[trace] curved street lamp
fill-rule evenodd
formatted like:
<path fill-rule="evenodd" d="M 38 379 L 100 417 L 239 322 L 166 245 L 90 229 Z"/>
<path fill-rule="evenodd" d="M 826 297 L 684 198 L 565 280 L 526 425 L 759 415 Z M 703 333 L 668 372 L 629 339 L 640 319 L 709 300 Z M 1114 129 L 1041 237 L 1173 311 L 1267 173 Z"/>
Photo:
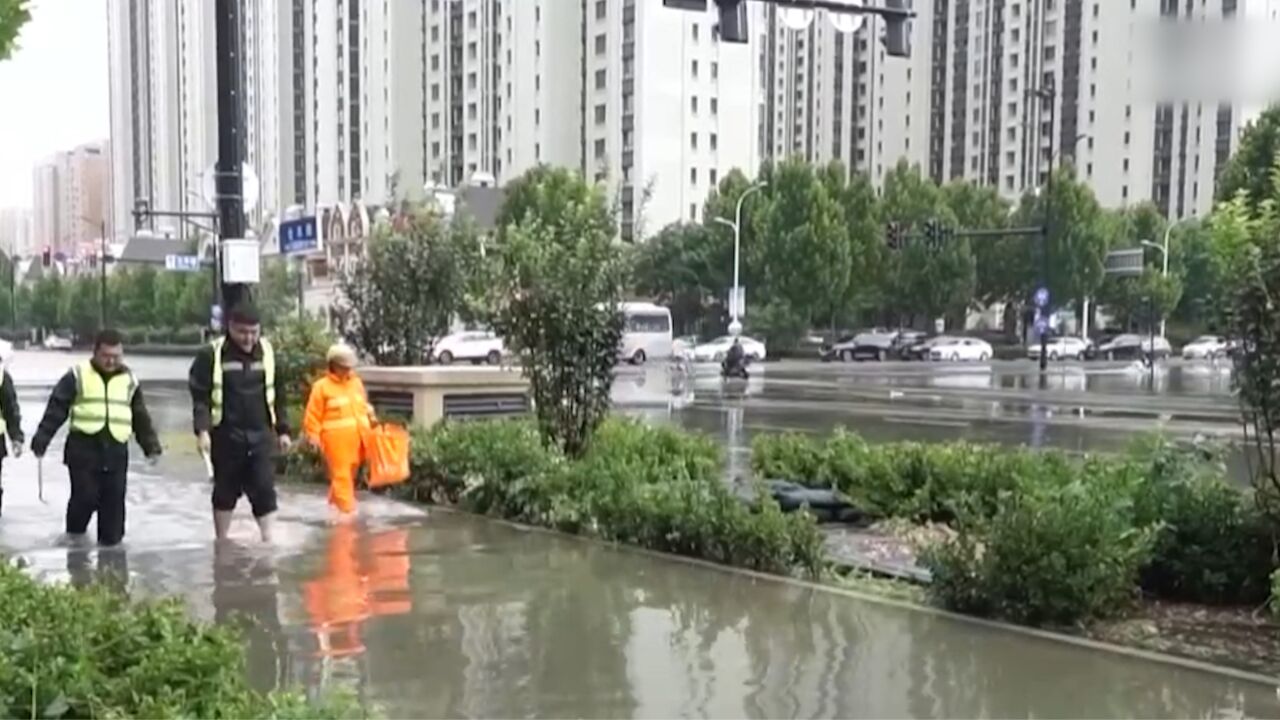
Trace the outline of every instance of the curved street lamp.
<path fill-rule="evenodd" d="M 740 252 L 742 213 L 745 200 L 752 194 L 768 187 L 768 182 L 760 181 L 743 192 L 737 203 L 735 217 L 733 221 L 718 217 L 714 218 L 714 222 L 724 225 L 733 229 L 734 235 L 734 254 L 733 283 L 730 306 L 731 321 L 728 329 L 731 336 L 736 337 L 740 335 L 743 328 L 740 317 L 745 298 L 741 295 L 740 274 Z"/>

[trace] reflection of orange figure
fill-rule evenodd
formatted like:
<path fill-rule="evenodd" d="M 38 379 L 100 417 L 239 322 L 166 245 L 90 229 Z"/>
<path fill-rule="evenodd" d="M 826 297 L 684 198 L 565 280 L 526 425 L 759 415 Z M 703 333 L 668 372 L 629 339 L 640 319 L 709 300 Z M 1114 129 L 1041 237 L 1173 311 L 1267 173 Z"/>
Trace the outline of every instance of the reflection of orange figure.
<path fill-rule="evenodd" d="M 412 607 L 409 591 L 410 560 L 407 551 L 407 533 L 403 530 L 391 530 L 374 535 L 361 542 L 361 531 L 355 524 L 341 524 L 334 528 L 327 552 L 324 574 L 304 584 L 305 605 L 319 645 L 319 655 L 329 660 L 362 654 L 365 649 L 360 631 L 362 623 L 371 617 L 409 613 Z"/>
<path fill-rule="evenodd" d="M 331 348 L 328 354 L 329 374 L 313 384 L 305 416 L 304 431 L 309 441 L 323 450 L 330 482 L 329 502 L 344 513 L 355 511 L 355 475 L 363 459 L 363 436 L 371 427 L 373 416 L 362 381 L 353 371 L 356 360 L 354 352 L 349 347 L 339 345 Z"/>

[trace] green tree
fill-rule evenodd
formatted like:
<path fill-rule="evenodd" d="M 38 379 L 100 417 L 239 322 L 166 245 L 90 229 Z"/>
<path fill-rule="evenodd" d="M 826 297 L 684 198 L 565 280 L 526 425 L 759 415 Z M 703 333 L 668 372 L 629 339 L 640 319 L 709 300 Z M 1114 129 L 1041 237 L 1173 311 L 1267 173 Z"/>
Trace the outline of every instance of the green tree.
<path fill-rule="evenodd" d="M 343 301 L 340 312 L 343 334 L 352 345 L 382 365 L 413 365 L 425 362 L 430 356 L 436 340 L 447 333 L 452 320 L 462 306 L 465 285 L 463 252 L 473 245 L 461 234 L 468 232 L 460 225 L 446 225 L 436 213 L 424 212 L 414 215 L 405 231 L 383 226 L 367 244 L 365 258 L 339 280 Z"/>
<path fill-rule="evenodd" d="M 933 319 L 945 314 L 962 315 L 973 296 L 976 282 L 975 263 L 969 240 L 957 236 L 937 247 L 930 247 L 925 241 L 926 223 L 937 222 L 945 227 L 956 228 L 957 220 L 942 190 L 922 174 L 918 166 L 911 166 L 904 160 L 886 175 L 882 200 L 882 211 L 885 221 L 899 223 L 910 236 L 905 247 L 892 254 L 889 269 L 894 295 L 887 298 L 888 308 L 914 322 L 916 318 Z"/>
<path fill-rule="evenodd" d="M 17 46 L 17 41 L 20 30 L 24 24 L 30 20 L 29 5 L 29 0 L 0 0 L 0 61 L 7 60 Z"/>
<path fill-rule="evenodd" d="M 31 294 L 30 318 L 33 326 L 47 330 L 53 330 L 60 329 L 63 325 L 63 280 L 56 274 L 52 273 L 36 281 Z"/>
<path fill-rule="evenodd" d="M 1249 207 L 1259 207 L 1264 200 L 1276 197 L 1276 191 L 1271 181 L 1271 173 L 1277 158 L 1280 154 L 1280 104 L 1274 104 L 1253 122 L 1246 127 L 1241 136 L 1238 147 L 1222 171 L 1217 184 L 1217 200 L 1222 201 L 1232 200 L 1239 193 L 1244 192 Z"/>
<path fill-rule="evenodd" d="M 759 242 L 747 255 L 760 270 L 754 275 L 763 279 L 758 292 L 770 300 L 786 303 L 807 326 L 816 320 L 828 321 L 837 314 L 846 296 L 852 264 L 852 250 L 839 193 L 844 191 L 844 180 L 827 181 L 834 187 L 835 195 L 829 191 L 829 185 L 818 177 L 811 166 L 797 158 L 778 165 L 770 176 L 766 209 L 758 219 L 763 227 Z"/>
<path fill-rule="evenodd" d="M 623 321 L 617 307 L 627 272 L 620 248 L 613 243 L 614 230 L 610 209 L 601 189 L 589 185 L 576 173 L 562 169 L 536 168 L 512 184 L 515 190 L 502 210 L 496 275 L 494 326 L 512 350 L 521 355 L 524 375 L 529 379 L 540 430 L 545 439 L 575 458 L 585 453 L 593 433 L 607 415 Z"/>
<path fill-rule="evenodd" d="M 886 292 L 884 270 L 888 261 L 888 252 L 884 244 L 880 203 L 870 179 L 863 173 L 848 174 L 842 163 L 832 162 L 818 172 L 819 178 L 829 194 L 842 208 L 850 256 L 849 278 L 843 296 L 837 300 L 830 319 L 833 331 L 837 326 L 855 322 L 860 313 L 874 309 L 882 300 Z"/>
<path fill-rule="evenodd" d="M 112 323 L 120 327 L 143 328 L 155 327 L 161 323 L 156 305 L 156 289 L 158 274 L 154 267 L 145 266 L 124 267 L 111 276 L 109 284 L 109 291 L 115 306 L 111 315 Z"/>
<path fill-rule="evenodd" d="M 98 280 L 94 277 L 80 276 L 65 282 L 64 291 L 66 297 L 64 315 L 67 324 L 74 335 L 82 339 L 90 337 L 100 328 L 100 290 Z"/>
<path fill-rule="evenodd" d="M 989 236 L 970 240 L 975 266 L 974 299 L 983 304 L 1002 302 L 1016 304 L 1023 300 L 1031 270 L 1025 264 L 1026 255 L 1020 247 L 1027 242 L 1026 238 L 1015 236 Z M 972 182 L 957 180 L 942 187 L 943 199 L 954 214 L 959 230 L 998 230 L 1008 227 L 1011 205 L 992 187 L 980 186 Z"/>
<path fill-rule="evenodd" d="M 1048 258 L 1041 258 L 1039 237 L 1024 237 L 1017 263 L 1033 269 L 1021 296 L 1029 298 L 1037 286 L 1042 261 L 1047 267 L 1051 306 L 1060 308 L 1075 302 L 1078 308 L 1083 300 L 1094 296 L 1103 282 L 1105 257 L 1110 247 L 1110 226 L 1090 187 L 1077 179 L 1073 167 L 1065 166 L 1054 170 L 1051 207 L 1052 214 L 1047 246 Z M 1037 226 L 1043 224 L 1046 209 L 1044 193 L 1030 192 L 1024 195 L 1014 217 L 1018 226 Z"/>
<path fill-rule="evenodd" d="M 255 289 L 255 303 L 265 325 L 274 325 L 297 311 L 297 295 L 298 272 L 295 265 L 285 257 L 263 258 L 260 282 Z"/>
<path fill-rule="evenodd" d="M 699 333 L 708 315 L 718 315 L 726 304 L 726 290 L 731 284 L 732 242 L 727 233 L 703 225 L 677 223 L 668 226 L 637 248 L 633 264 L 634 290 L 671 308 L 678 334 Z"/>
<path fill-rule="evenodd" d="M 1213 237 L 1210 224 L 1199 220 L 1189 220 L 1181 223 L 1175 227 L 1171 240 L 1172 263 L 1181 279 L 1183 290 L 1179 303 L 1173 314 L 1174 318 L 1202 329 L 1210 329 L 1217 326 L 1225 284 L 1221 264 L 1214 248 Z"/>

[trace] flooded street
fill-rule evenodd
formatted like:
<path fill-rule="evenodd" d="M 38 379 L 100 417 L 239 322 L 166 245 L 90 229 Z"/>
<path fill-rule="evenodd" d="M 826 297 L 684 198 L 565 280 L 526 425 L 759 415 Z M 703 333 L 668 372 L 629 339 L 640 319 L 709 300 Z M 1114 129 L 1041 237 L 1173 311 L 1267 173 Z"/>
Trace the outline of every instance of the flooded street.
<path fill-rule="evenodd" d="M 322 491 L 309 488 L 283 489 L 277 546 L 269 550 L 253 543 L 254 529 L 243 504 L 232 532 L 237 543 L 217 549 L 211 539 L 208 491 L 198 459 L 175 450 L 154 471 L 139 463 L 130 479 L 129 533 L 123 548 L 102 551 L 58 546 L 68 489 L 64 468 L 46 461 L 45 505 L 36 498 L 34 459 L 4 463 L 5 509 L 0 524 L 0 550 L 25 559 L 43 577 L 84 581 L 99 569 L 125 573 L 136 592 L 179 595 L 201 617 L 231 622 L 247 617 L 251 678 L 259 687 L 298 684 L 313 692 L 350 686 L 391 717 L 1272 717 L 1280 715 L 1274 684 L 1081 646 L 790 582 L 747 575 L 373 497 L 363 497 L 359 524 L 332 527 Z M 912 373 L 887 382 L 843 369 L 791 370 L 780 364 L 740 389 L 724 388 L 715 376 L 693 378 L 688 392 L 672 393 L 665 367 L 620 377 L 618 403 L 629 411 L 706 430 L 742 446 L 750 430 L 845 424 L 875 437 L 867 428 L 899 428 L 901 438 L 934 426 L 909 422 L 887 425 L 866 407 L 895 408 L 904 418 L 980 414 L 999 394 L 1001 407 L 1027 395 L 1076 396 L 1080 391 L 1007 388 L 1004 380 L 955 388 Z M 188 431 L 188 405 L 181 385 L 152 382 L 144 387 L 159 425 L 175 438 Z M 1087 389 L 1089 407 L 1163 405 L 1139 387 Z M 137 369 L 144 381 L 177 380 L 186 372 L 183 361 L 163 361 Z M 1230 397 L 1180 392 L 1174 401 L 1229 413 Z M 15 373 L 58 375 L 66 366 L 20 356 Z M 43 393 L 22 389 L 25 424 L 33 429 L 42 408 Z M 1011 413 L 978 427 L 1002 428 L 1025 444 L 1028 420 L 1014 421 Z M 1045 413 L 1045 438 L 1059 439 L 1067 426 L 1055 413 Z M 954 438 L 974 431 L 945 426 Z M 737 430 L 722 421 L 736 413 Z"/>

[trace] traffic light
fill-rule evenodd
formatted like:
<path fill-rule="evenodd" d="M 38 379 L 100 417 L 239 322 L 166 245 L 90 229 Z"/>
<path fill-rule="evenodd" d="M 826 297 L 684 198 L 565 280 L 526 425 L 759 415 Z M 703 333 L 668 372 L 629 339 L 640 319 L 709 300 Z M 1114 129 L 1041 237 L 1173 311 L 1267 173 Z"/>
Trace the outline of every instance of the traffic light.
<path fill-rule="evenodd" d="M 885 23 L 884 43 L 887 55 L 894 57 L 911 58 L 910 30 L 906 0 L 885 0 L 884 5 L 885 10 L 898 11 L 902 14 L 884 15 Z"/>
<path fill-rule="evenodd" d="M 42 254 L 42 265 L 45 269 L 51 267 L 52 263 L 52 250 L 48 247 L 44 247 Z"/>
<path fill-rule="evenodd" d="M 938 220 L 930 220 L 925 227 L 925 232 L 926 244 L 930 250 L 937 251 L 944 247 L 953 238 L 953 231 L 951 227 Z"/>
<path fill-rule="evenodd" d="M 748 12 L 746 0 L 713 0 L 719 11 L 719 21 L 718 26 L 719 36 L 722 42 L 731 43 L 748 43 Z M 682 10 L 705 12 L 708 6 L 706 0 L 663 0 L 664 6 Z"/>
<path fill-rule="evenodd" d="M 905 243 L 905 234 L 903 224 L 896 222 L 889 222 L 886 227 L 886 245 L 892 251 L 897 251 L 902 249 Z"/>

